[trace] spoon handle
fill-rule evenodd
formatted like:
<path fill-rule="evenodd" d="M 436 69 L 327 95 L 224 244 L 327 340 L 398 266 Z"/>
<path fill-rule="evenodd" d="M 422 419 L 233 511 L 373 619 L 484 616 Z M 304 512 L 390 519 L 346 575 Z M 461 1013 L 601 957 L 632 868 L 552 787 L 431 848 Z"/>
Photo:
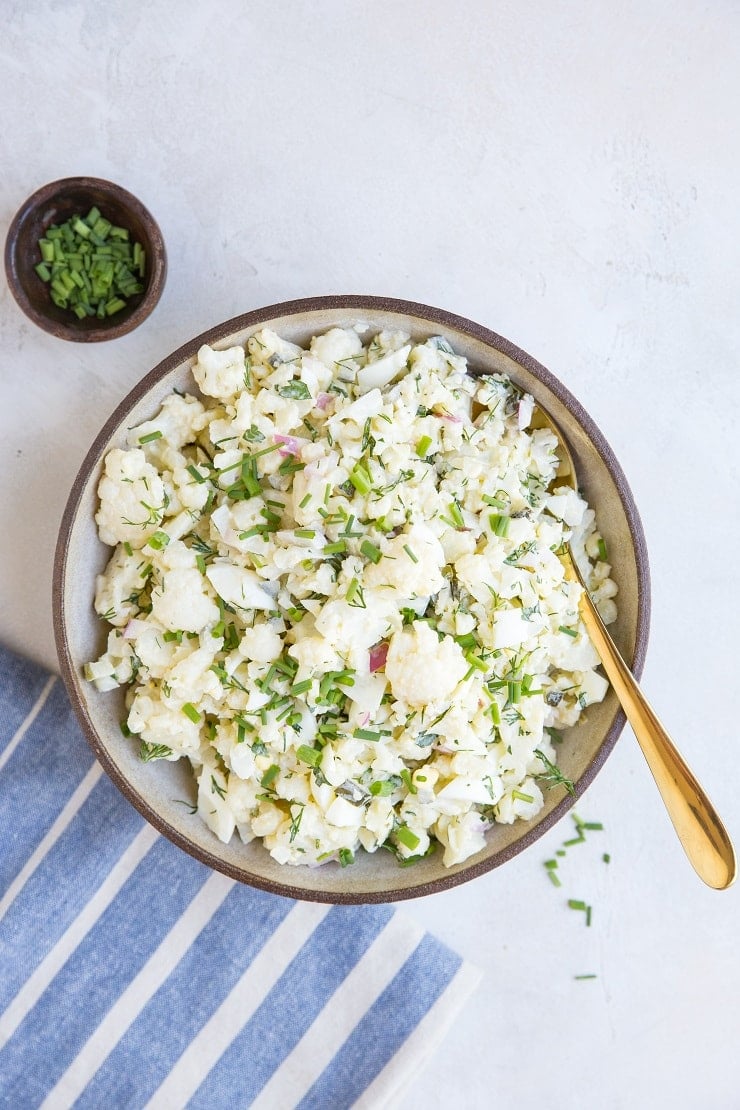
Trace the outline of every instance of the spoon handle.
<path fill-rule="evenodd" d="M 707 796 L 677 750 L 646 699 L 606 628 L 588 592 L 584 587 L 580 607 L 581 617 L 610 682 L 639 743 L 683 848 L 697 873 L 706 884 L 715 889 L 725 889 L 731 885 L 737 875 L 734 849 L 725 828 Z"/>

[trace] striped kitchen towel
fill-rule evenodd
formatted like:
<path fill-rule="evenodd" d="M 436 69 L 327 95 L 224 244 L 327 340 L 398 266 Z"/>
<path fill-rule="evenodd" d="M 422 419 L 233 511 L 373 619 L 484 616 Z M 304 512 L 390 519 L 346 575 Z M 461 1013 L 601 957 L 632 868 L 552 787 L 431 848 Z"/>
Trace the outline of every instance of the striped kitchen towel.
<path fill-rule="evenodd" d="M 409 919 L 387 907 L 344 907 L 295 902 L 241 886 L 190 858 L 148 826 L 105 777 L 79 731 L 60 680 L 0 646 L 0 1106 L 6 1108 L 199 1108 L 371 1108 L 389 1105 L 439 1042 L 478 980 L 478 972 Z"/>

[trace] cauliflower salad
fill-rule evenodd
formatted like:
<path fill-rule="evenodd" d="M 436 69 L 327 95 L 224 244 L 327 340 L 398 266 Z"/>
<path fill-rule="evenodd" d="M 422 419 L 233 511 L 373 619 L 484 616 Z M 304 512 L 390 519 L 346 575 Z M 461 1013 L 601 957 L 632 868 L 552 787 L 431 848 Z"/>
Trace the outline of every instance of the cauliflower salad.
<path fill-rule="evenodd" d="M 358 850 L 390 849 L 403 864 L 441 847 L 445 866 L 455 865 L 482 849 L 488 827 L 537 815 L 547 786 L 570 787 L 556 765 L 557 730 L 574 724 L 585 707 L 602 699 L 608 687 L 577 611 L 581 586 L 566 579 L 558 551 L 568 538 L 605 621 L 614 620 L 616 588 L 592 511 L 574 491 L 557 485 L 556 438 L 548 429 L 531 429 L 533 400 L 501 375 L 474 376 L 441 336 L 414 344 L 406 334 L 357 326 L 314 336 L 304 349 L 264 328 L 242 345 L 219 351 L 203 345 L 192 369 L 201 396 L 170 394 L 155 417 L 129 430 L 126 448 L 109 451 L 99 485 L 98 529 L 101 540 L 115 549 L 96 587 L 95 610 L 112 626 L 103 657 L 85 666 L 85 675 L 101 691 L 127 686 L 123 735 L 137 739 L 142 760 L 189 760 L 197 783 L 197 813 L 221 840 L 260 838 L 276 861 L 287 864 L 352 863 Z"/>

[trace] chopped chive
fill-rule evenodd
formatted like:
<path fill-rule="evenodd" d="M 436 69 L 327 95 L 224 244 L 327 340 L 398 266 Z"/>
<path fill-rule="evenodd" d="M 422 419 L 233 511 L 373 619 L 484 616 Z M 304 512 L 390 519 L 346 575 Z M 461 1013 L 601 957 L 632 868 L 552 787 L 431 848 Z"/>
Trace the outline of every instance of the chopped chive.
<path fill-rule="evenodd" d="M 354 853 L 349 849 L 343 848 L 340 849 L 338 854 L 340 865 L 343 867 L 349 866 L 353 864 L 355 860 Z"/>
<path fill-rule="evenodd" d="M 278 774 L 280 769 L 278 765 L 272 764 L 265 772 L 260 780 L 260 784 L 263 789 L 269 789 Z"/>
<path fill-rule="evenodd" d="M 316 532 L 312 529 L 295 529 L 295 536 L 298 538 L 312 539 L 315 538 Z"/>
<path fill-rule="evenodd" d="M 581 900 L 569 899 L 568 902 L 568 907 L 572 909 L 585 912 L 587 908 L 587 906 L 585 902 Z"/>
<path fill-rule="evenodd" d="M 592 908 L 589 904 L 586 909 L 586 926 L 589 927 L 591 926 Z"/>
<path fill-rule="evenodd" d="M 415 451 L 418 457 L 423 459 L 427 454 L 429 449 L 432 444 L 432 436 L 424 435 L 419 440 L 416 446 Z"/>
<path fill-rule="evenodd" d="M 326 545 L 323 549 L 323 553 L 329 555 L 343 553 L 346 551 L 346 540 L 339 540 L 339 541 Z"/>
<path fill-rule="evenodd" d="M 491 514 L 489 519 L 491 527 L 495 535 L 503 538 L 508 534 L 511 517 L 505 515 L 495 514 Z"/>
<path fill-rule="evenodd" d="M 372 796 L 377 797 L 385 797 L 389 796 L 393 793 L 395 788 L 393 783 L 389 780 L 378 780 L 371 783 L 369 789 Z"/>
<path fill-rule="evenodd" d="M 381 551 L 373 544 L 367 540 L 363 540 L 360 546 L 360 553 L 366 556 L 373 564 L 377 564 L 381 558 Z"/>
<path fill-rule="evenodd" d="M 497 497 L 483 494 L 482 497 L 483 502 L 488 505 L 499 510 L 507 508 L 508 502 Z"/>
<path fill-rule="evenodd" d="M 349 480 L 354 487 L 360 494 L 365 495 L 371 491 L 372 487 L 372 479 L 367 469 L 359 461 L 349 474 Z"/>
<path fill-rule="evenodd" d="M 578 822 L 579 827 L 585 830 L 592 831 L 603 831 L 603 823 L 599 822 L 582 822 Z"/>
<path fill-rule="evenodd" d="M 484 673 L 488 672 L 488 664 L 478 656 L 477 656 L 472 652 L 465 653 L 465 658 L 469 665 L 475 669 Z"/>
<path fill-rule="evenodd" d="M 592 973 L 586 974 L 574 975 L 574 980 L 578 981 L 581 980 L 592 980 L 597 979 L 597 975 Z"/>
<path fill-rule="evenodd" d="M 130 557 L 133 555 L 133 550 L 131 545 L 129 541 L 124 541 L 123 547 L 127 555 Z"/>
<path fill-rule="evenodd" d="M 201 474 L 193 464 L 187 466 L 187 472 L 192 476 L 195 481 L 199 483 L 203 483 L 206 481 L 206 477 Z"/>
<path fill-rule="evenodd" d="M 397 827 L 395 834 L 398 841 L 410 850 L 414 850 L 420 844 L 420 838 L 406 825 L 402 824 Z"/>
<path fill-rule="evenodd" d="M 179 631 L 165 631 L 163 634 L 163 638 L 164 642 L 172 642 L 181 643 L 183 634 L 181 630 Z"/>
<path fill-rule="evenodd" d="M 299 504 L 299 508 L 303 509 L 308 505 L 311 500 L 311 494 L 307 493 L 303 498 Z"/>
<path fill-rule="evenodd" d="M 543 862 L 546 869 L 555 869 L 559 866 L 556 859 L 549 859 Z"/>
<path fill-rule="evenodd" d="M 306 692 L 311 688 L 312 683 L 312 679 L 306 679 L 294 684 L 290 687 L 290 693 L 297 696 Z"/>
<path fill-rule="evenodd" d="M 381 732 L 365 729 L 356 729 L 353 733 L 353 737 L 367 741 L 376 742 L 380 740 L 381 736 Z"/>
<path fill-rule="evenodd" d="M 300 745 L 296 750 L 296 754 L 298 759 L 314 768 L 318 767 L 322 758 L 322 753 L 321 749 L 313 748 L 307 745 Z"/>
<path fill-rule="evenodd" d="M 182 712 L 194 723 L 199 723 L 201 720 L 201 714 L 192 703 L 185 703 L 182 707 Z"/>
<path fill-rule="evenodd" d="M 556 873 L 552 870 L 548 870 L 547 873 L 549 878 L 553 885 L 557 887 L 561 887 L 562 885 L 561 881 Z"/>
<path fill-rule="evenodd" d="M 409 793 L 414 795 L 418 793 L 418 790 L 416 786 L 412 781 L 411 772 L 408 768 L 404 768 L 400 773 L 400 776 Z"/>
<path fill-rule="evenodd" d="M 163 434 L 161 430 L 157 430 L 141 436 L 138 440 L 139 444 L 147 444 L 155 441 L 162 437 Z"/>
<path fill-rule="evenodd" d="M 601 536 L 598 541 L 597 546 L 598 557 L 600 561 L 605 562 L 607 559 L 607 547 L 604 540 Z"/>
<path fill-rule="evenodd" d="M 165 531 L 157 531 L 147 541 L 148 545 L 155 550 L 161 550 L 169 544 L 170 540 L 170 536 Z"/>
<path fill-rule="evenodd" d="M 572 629 L 561 625 L 557 630 L 574 638 L 577 637 L 578 633 L 577 629 Z"/>
<path fill-rule="evenodd" d="M 449 516 L 453 523 L 453 526 L 457 529 L 462 529 L 464 526 L 464 521 L 460 507 L 455 500 L 449 504 L 448 509 Z"/>
<path fill-rule="evenodd" d="M 533 796 L 515 789 L 511 793 L 512 798 L 526 803 L 534 803 L 534 798 Z"/>
<path fill-rule="evenodd" d="M 409 557 L 414 563 L 418 563 L 418 558 L 408 544 L 404 544 L 404 550 Z"/>
<path fill-rule="evenodd" d="M 611 857 L 609 853 L 605 853 L 602 855 L 602 859 L 605 864 L 609 864 L 611 859 Z"/>
<path fill-rule="evenodd" d="M 507 682 L 508 694 L 508 699 L 511 704 L 517 704 L 521 699 L 521 690 L 522 686 L 521 681 L 515 680 L 511 680 Z"/>

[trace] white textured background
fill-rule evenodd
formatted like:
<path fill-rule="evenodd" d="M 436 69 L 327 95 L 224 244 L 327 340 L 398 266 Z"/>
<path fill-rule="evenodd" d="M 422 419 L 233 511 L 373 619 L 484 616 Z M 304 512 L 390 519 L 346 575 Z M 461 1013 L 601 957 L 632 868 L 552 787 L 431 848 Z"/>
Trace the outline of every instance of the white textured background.
<path fill-rule="evenodd" d="M 2 638 L 54 666 L 49 599 L 53 544 L 68 489 L 95 432 L 136 380 L 173 349 L 208 326 L 253 307 L 298 296 L 334 292 L 387 294 L 445 307 L 486 324 L 530 351 L 562 379 L 600 424 L 623 464 L 643 517 L 653 570 L 653 628 L 644 685 L 740 842 L 738 743 L 738 454 L 740 321 L 739 200 L 740 7 L 729 0 L 623 0 L 617 4 L 416 0 L 237 0 L 216 4 L 4 1 L 1 5 L 0 219 L 3 231 L 26 195 L 49 180 L 78 173 L 110 177 L 137 194 L 159 219 L 169 251 L 170 275 L 160 307 L 138 332 L 108 345 L 72 345 L 50 338 L 24 319 L 4 285 L 0 293 Z M 720 895 L 704 889 L 685 862 L 628 730 L 580 808 L 584 818 L 603 821 L 607 830 L 568 854 L 562 891 L 549 886 L 540 863 L 568 833 L 556 829 L 532 852 L 468 886 L 410 905 L 407 909 L 488 973 L 437 1059 L 406 1094 L 403 1110 L 427 1108 L 733 1110 L 740 1105 L 737 1072 L 740 983 L 738 889 Z M 568 896 L 592 900 L 592 929 L 563 903 Z"/>

